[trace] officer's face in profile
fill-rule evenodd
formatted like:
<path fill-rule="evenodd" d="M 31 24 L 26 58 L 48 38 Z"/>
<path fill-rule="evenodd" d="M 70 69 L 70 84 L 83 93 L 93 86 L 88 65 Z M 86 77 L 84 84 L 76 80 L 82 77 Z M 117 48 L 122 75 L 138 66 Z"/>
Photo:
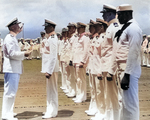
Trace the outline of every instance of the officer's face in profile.
<path fill-rule="evenodd" d="M 10 25 L 9 30 L 12 31 L 17 34 L 21 32 L 21 30 L 19 26 L 19 24 L 15 24 L 11 26 Z"/>
<path fill-rule="evenodd" d="M 54 29 L 51 25 L 50 25 L 46 26 L 45 27 L 44 29 L 48 35 L 50 33 L 55 30 Z"/>
<path fill-rule="evenodd" d="M 73 34 L 76 30 L 77 29 L 73 26 L 69 26 L 68 28 L 69 32 L 69 34 Z"/>
<path fill-rule="evenodd" d="M 92 25 L 89 26 L 89 31 L 91 34 L 95 33 L 95 27 Z"/>
<path fill-rule="evenodd" d="M 85 32 L 85 27 L 81 27 L 77 28 L 77 30 L 78 34 L 83 34 L 81 33 Z"/>
<path fill-rule="evenodd" d="M 117 13 L 119 22 L 121 23 L 119 24 L 124 24 L 128 22 L 129 18 L 128 20 L 129 17 L 127 13 L 128 12 L 125 12 L 121 11 L 123 12 L 120 11 L 118 12 Z"/>
<path fill-rule="evenodd" d="M 104 20 L 105 21 L 110 22 L 108 21 L 109 13 L 110 12 L 104 12 L 102 16 Z"/>

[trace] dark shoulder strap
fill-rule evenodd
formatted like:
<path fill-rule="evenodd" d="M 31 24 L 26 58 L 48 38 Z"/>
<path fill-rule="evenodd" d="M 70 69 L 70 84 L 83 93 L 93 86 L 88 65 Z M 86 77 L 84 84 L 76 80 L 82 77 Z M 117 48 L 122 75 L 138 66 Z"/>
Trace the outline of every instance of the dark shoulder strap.
<path fill-rule="evenodd" d="M 129 23 L 125 23 L 122 27 L 121 30 L 118 30 L 115 35 L 115 39 L 117 36 L 117 42 L 119 42 L 119 39 L 124 30 L 133 22 L 127 22 Z"/>

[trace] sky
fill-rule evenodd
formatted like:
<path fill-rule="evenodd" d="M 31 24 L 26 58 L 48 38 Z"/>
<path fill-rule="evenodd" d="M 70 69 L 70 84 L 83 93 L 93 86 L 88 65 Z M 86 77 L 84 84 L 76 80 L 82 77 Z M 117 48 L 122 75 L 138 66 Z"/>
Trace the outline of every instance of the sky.
<path fill-rule="evenodd" d="M 45 20 L 46 19 L 54 21 L 57 25 L 56 28 L 56 32 L 61 32 L 61 29 L 67 26 L 69 22 L 78 22 L 89 23 L 90 19 L 94 20 L 95 21 L 97 17 L 102 19 L 102 15 L 100 12 L 103 8 L 103 4 L 108 4 L 112 5 L 116 7 L 122 4 L 131 4 L 134 12 L 133 11 L 134 18 L 138 23 L 144 34 L 150 35 L 150 0 L 0 0 L 0 26 L 1 38 L 5 38 L 5 37 L 9 31 L 7 27 L 5 27 L 10 21 L 17 17 L 19 21 L 23 22 L 24 24 L 24 31 L 17 35 L 17 38 L 21 38 L 21 37 L 34 39 L 40 36 L 40 31 L 44 31 L 44 27 L 42 25 L 44 24 Z"/>

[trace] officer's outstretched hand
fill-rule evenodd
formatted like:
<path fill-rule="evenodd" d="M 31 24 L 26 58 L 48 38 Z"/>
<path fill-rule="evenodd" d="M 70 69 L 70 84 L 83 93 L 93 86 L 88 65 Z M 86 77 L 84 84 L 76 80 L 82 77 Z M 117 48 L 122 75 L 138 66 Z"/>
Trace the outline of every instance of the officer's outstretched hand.
<path fill-rule="evenodd" d="M 128 90 L 130 81 L 130 74 L 125 73 L 123 78 L 121 82 L 121 88 L 124 90 Z"/>
<path fill-rule="evenodd" d="M 51 74 L 47 73 L 46 72 L 45 77 L 49 79 L 51 76 Z"/>

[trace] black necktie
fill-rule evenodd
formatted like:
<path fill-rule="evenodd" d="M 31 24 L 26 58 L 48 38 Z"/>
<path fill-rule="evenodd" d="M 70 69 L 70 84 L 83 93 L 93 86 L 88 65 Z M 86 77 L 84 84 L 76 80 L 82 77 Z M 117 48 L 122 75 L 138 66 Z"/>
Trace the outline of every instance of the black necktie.
<path fill-rule="evenodd" d="M 115 35 L 115 39 L 117 36 L 117 42 L 119 42 L 119 39 L 124 30 L 131 24 L 131 22 L 127 22 L 129 23 L 125 23 L 122 27 L 121 30 L 118 30 Z"/>

